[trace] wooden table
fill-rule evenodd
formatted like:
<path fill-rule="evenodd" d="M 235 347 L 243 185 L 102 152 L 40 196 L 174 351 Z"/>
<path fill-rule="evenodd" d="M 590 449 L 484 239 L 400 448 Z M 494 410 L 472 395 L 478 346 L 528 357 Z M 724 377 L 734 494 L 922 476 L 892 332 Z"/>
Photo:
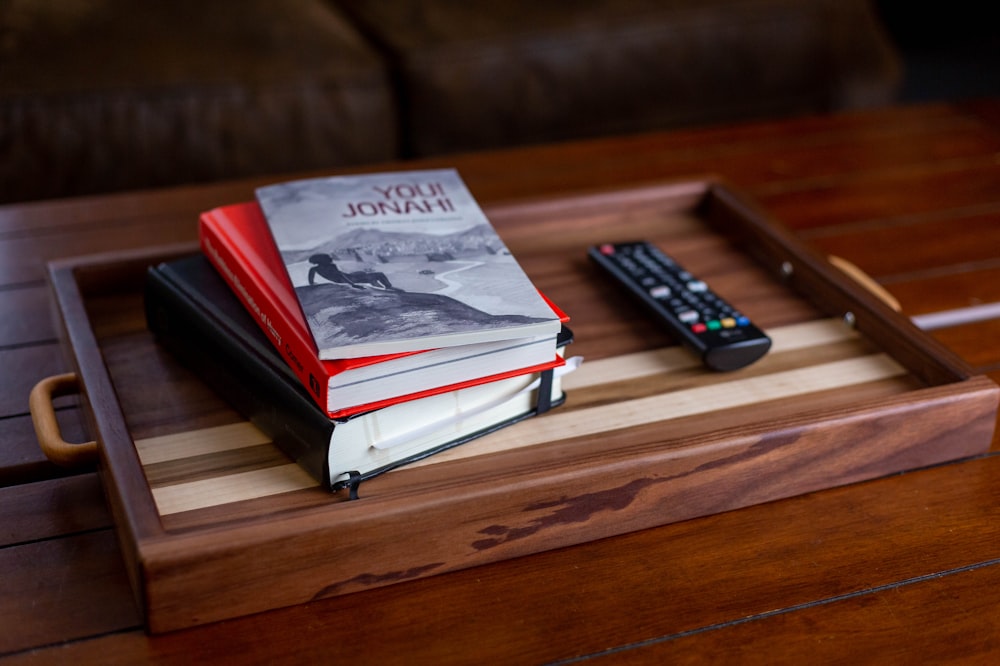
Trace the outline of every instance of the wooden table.
<path fill-rule="evenodd" d="M 44 271 L 48 259 L 194 239 L 198 211 L 250 197 L 262 179 L 161 191 L 0 207 L 0 628 L 0 655 L 9 661 L 160 662 L 227 659 L 379 663 L 534 663 L 576 660 L 797 662 L 998 657 L 1000 645 L 1000 458 L 990 455 L 494 564 L 153 637 L 144 634 L 96 472 L 60 471 L 39 454 L 27 410 L 27 394 L 38 380 L 70 369 L 55 337 Z M 456 166 L 478 198 L 486 203 L 716 174 L 735 185 L 819 250 L 847 258 L 869 274 L 973 369 L 1000 381 L 1000 314 L 982 306 L 1000 301 L 1000 102 L 985 101 L 691 130 L 442 158 L 403 166 Z M 71 398 L 58 409 L 65 437 L 86 440 L 84 420 Z"/>

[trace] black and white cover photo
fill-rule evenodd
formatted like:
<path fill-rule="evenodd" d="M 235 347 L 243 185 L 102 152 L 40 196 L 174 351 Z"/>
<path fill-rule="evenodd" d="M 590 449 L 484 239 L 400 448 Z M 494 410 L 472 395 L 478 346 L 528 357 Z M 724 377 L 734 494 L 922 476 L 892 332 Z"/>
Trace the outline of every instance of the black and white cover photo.
<path fill-rule="evenodd" d="M 293 181 L 259 188 L 256 194 L 292 282 L 321 358 L 347 358 L 559 333 L 560 318 L 542 297 L 512 255 L 455 170 L 445 169 L 341 176 Z"/>

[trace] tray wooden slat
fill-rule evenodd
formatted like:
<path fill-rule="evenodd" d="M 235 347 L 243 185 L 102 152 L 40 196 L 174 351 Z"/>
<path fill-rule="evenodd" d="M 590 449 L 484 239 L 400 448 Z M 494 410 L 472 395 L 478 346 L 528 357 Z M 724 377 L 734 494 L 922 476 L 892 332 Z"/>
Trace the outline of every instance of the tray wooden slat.
<path fill-rule="evenodd" d="M 528 428 L 516 426 L 413 465 L 417 467 L 556 441 L 574 436 L 604 434 L 627 428 L 779 400 L 787 401 L 800 398 L 804 409 L 814 408 L 809 399 L 812 394 L 850 387 L 852 391 L 867 384 L 902 392 L 914 386 L 903 379 L 907 371 L 885 354 L 876 353 L 840 322 L 823 320 L 771 330 L 775 345 L 767 359 L 733 381 L 724 375 L 702 372 L 696 358 L 676 347 L 598 360 L 584 366 L 566 378 L 566 389 L 574 395 L 573 404 Z M 245 421 L 231 424 L 136 440 L 136 447 L 161 516 L 314 487 L 319 485 L 271 446 L 269 438 Z"/>

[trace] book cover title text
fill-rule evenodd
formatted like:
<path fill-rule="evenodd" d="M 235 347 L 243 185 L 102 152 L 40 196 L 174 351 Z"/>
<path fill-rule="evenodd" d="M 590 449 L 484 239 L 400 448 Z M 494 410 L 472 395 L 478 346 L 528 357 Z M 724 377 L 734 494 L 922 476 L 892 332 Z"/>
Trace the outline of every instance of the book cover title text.
<path fill-rule="evenodd" d="M 427 183 L 404 183 L 386 186 L 372 186 L 373 196 L 368 200 L 348 202 L 346 211 L 341 215 L 345 218 L 360 218 L 390 215 L 437 214 L 455 212 L 454 204 L 446 194 L 443 185 L 437 182 Z"/>

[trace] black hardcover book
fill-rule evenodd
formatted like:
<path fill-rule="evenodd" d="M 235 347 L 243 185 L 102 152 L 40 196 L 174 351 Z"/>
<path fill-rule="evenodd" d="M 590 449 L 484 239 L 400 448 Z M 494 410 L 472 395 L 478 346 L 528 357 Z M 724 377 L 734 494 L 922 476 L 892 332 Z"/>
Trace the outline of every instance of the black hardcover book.
<path fill-rule="evenodd" d="M 515 422 L 537 415 L 564 401 L 559 368 L 477 385 L 446 393 L 408 401 L 342 419 L 330 419 L 311 399 L 300 382 L 207 259 L 198 254 L 150 267 L 145 287 L 145 309 L 148 326 L 159 342 L 328 489 L 357 488 L 357 484 L 376 475 L 464 443 Z M 572 332 L 564 326 L 558 342 L 561 354 L 572 339 Z"/>

